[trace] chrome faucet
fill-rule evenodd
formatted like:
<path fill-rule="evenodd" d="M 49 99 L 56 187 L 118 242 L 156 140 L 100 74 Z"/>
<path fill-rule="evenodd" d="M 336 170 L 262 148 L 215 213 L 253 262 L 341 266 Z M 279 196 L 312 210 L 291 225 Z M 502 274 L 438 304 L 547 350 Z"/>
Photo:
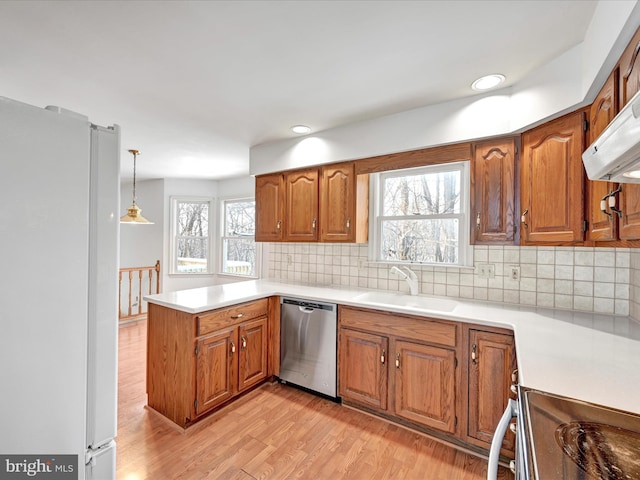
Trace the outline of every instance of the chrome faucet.
<path fill-rule="evenodd" d="M 412 271 L 409 267 L 403 266 L 402 270 L 396 266 L 394 266 L 390 269 L 390 273 L 401 276 L 405 280 L 409 286 L 411 295 L 417 295 L 419 289 L 418 278 L 415 272 Z"/>

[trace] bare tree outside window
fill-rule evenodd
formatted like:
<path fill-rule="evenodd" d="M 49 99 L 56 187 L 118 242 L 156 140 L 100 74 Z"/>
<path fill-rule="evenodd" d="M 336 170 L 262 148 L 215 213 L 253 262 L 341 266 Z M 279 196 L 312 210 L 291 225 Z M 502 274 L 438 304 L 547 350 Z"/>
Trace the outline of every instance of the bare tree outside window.
<path fill-rule="evenodd" d="M 378 220 L 379 230 L 379 260 L 386 261 L 444 264 L 458 264 L 460 260 L 460 237 L 461 223 L 465 218 L 465 212 L 461 205 L 462 191 L 462 169 L 448 167 L 440 171 L 429 168 L 402 173 L 394 172 L 380 177 L 380 203 Z"/>
<path fill-rule="evenodd" d="M 254 237 L 255 233 L 255 200 L 230 200 L 223 203 L 223 211 L 222 262 L 221 273 L 250 276 L 256 276 L 256 245 Z"/>
<path fill-rule="evenodd" d="M 176 268 L 179 273 L 205 273 L 209 271 L 209 201 L 178 201 L 176 207 Z"/>

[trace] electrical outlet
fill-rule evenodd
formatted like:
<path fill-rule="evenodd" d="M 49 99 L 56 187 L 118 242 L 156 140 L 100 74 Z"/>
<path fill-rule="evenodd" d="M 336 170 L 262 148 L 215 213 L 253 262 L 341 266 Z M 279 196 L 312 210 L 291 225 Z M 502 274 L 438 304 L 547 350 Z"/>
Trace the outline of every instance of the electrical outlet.
<path fill-rule="evenodd" d="M 291 266 L 293 262 L 292 261 L 292 257 L 291 255 L 287 255 L 286 257 L 287 261 L 287 265 L 290 266 Z"/>
<path fill-rule="evenodd" d="M 510 268 L 510 276 L 511 280 L 516 281 L 520 281 L 520 266 L 515 265 L 511 265 Z"/>

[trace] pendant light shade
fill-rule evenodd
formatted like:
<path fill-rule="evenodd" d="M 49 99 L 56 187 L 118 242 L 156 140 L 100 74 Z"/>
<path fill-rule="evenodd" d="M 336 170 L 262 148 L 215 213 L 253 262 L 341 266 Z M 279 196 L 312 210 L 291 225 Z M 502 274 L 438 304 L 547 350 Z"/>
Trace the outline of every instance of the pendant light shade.
<path fill-rule="evenodd" d="M 127 214 L 123 215 L 120 219 L 120 223 L 139 224 L 152 224 L 155 222 L 151 222 L 141 215 L 141 210 L 136 204 L 136 159 L 140 152 L 137 150 L 128 150 L 133 156 L 134 160 L 133 179 L 133 187 L 132 204 L 127 210 Z"/>

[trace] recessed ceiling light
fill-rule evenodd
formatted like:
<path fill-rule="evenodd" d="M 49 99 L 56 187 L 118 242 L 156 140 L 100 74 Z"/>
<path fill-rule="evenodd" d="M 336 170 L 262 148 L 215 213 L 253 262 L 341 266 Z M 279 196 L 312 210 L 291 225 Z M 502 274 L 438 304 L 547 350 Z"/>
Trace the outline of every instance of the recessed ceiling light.
<path fill-rule="evenodd" d="M 301 134 L 306 134 L 311 132 L 311 128 L 305 125 L 296 125 L 291 127 L 291 129 L 294 133 Z"/>
<path fill-rule="evenodd" d="M 472 89 L 479 91 L 487 90 L 495 87 L 501 84 L 505 81 L 505 76 L 500 74 L 490 74 L 492 75 L 487 75 L 475 80 L 471 86 Z"/>

